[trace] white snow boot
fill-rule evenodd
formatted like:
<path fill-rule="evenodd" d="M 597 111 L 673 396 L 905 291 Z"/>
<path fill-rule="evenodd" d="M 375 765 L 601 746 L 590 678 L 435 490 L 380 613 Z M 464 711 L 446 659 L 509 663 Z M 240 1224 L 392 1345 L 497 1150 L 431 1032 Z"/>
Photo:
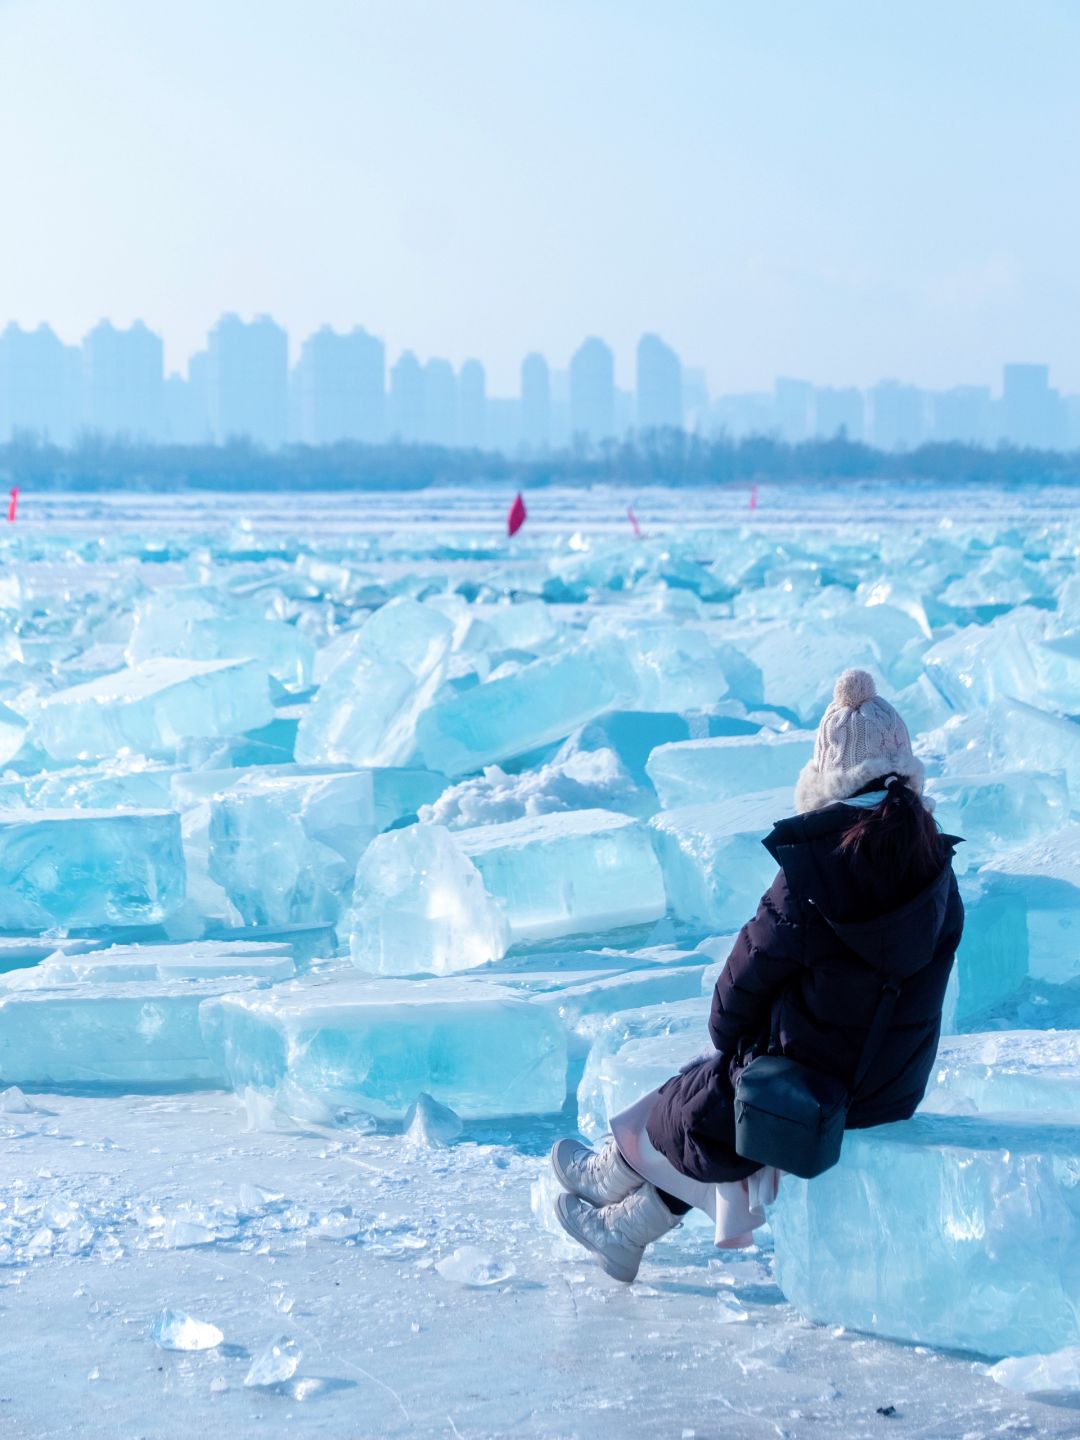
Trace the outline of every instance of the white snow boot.
<path fill-rule="evenodd" d="M 552 1167 L 563 1189 L 595 1206 L 603 1206 L 621 1200 L 645 1182 L 623 1159 L 614 1140 L 610 1136 L 601 1149 L 597 1152 L 568 1137 L 556 1142 L 551 1151 Z"/>
<path fill-rule="evenodd" d="M 636 1278 L 646 1246 L 679 1224 L 681 1219 L 670 1212 L 652 1184 L 644 1183 L 619 1202 L 596 1209 L 580 1198 L 567 1194 L 558 1196 L 555 1203 L 556 1215 L 562 1227 L 573 1239 L 593 1252 L 601 1266 L 609 1276 L 624 1283 L 631 1283 Z"/>

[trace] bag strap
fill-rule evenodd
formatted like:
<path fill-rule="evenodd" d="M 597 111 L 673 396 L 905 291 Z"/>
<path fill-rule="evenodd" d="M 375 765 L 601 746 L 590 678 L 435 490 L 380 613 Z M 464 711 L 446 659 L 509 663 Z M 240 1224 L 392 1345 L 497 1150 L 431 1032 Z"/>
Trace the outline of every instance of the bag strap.
<path fill-rule="evenodd" d="M 857 1093 L 863 1082 L 874 1058 L 885 1038 L 900 991 L 899 985 L 891 981 L 885 983 L 880 994 L 877 1006 L 861 1052 L 851 1089 L 852 1097 Z"/>

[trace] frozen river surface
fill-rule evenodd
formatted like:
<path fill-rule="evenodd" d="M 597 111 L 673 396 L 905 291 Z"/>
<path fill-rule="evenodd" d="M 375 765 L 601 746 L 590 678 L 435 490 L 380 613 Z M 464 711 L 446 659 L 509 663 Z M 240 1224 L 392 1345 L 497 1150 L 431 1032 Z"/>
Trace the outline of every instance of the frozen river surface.
<path fill-rule="evenodd" d="M 506 540 L 507 493 L 491 488 L 360 495 L 24 496 L 0 546 L 0 1432 L 25 1440 L 233 1435 L 499 1437 L 924 1437 L 933 1440 L 1080 1434 L 1080 526 L 1072 490 L 788 485 L 685 493 L 653 489 L 535 490 L 522 533 Z M 704 1046 L 709 992 L 735 931 L 771 878 L 759 837 L 783 814 L 839 669 L 864 666 L 909 720 L 943 827 L 966 837 L 957 862 L 969 922 L 948 998 L 938 1072 L 915 1121 L 849 1138 L 840 1167 L 810 1184 L 786 1179 L 758 1249 L 719 1253 L 694 1217 L 651 1251 L 633 1288 L 611 1282 L 554 1228 L 546 1151 L 560 1133 L 602 1134 L 608 1116 Z"/>

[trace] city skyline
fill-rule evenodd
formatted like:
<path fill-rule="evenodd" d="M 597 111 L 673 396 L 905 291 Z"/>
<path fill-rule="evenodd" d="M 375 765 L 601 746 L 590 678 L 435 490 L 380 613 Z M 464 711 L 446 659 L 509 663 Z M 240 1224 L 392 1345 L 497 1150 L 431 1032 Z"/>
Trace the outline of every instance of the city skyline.
<path fill-rule="evenodd" d="M 247 439 L 272 450 L 295 441 L 319 446 L 340 441 L 424 443 L 519 453 L 616 440 L 630 434 L 675 427 L 707 436 L 770 434 L 791 442 L 842 435 L 888 450 L 910 449 L 928 440 L 1031 446 L 1050 449 L 1080 448 L 1080 397 L 1052 388 L 1046 363 L 1005 362 L 998 394 L 990 386 L 959 383 L 935 392 L 888 376 L 868 388 L 819 385 L 808 379 L 779 375 L 768 390 L 713 394 L 704 368 L 685 366 L 676 351 L 655 333 L 643 334 L 636 347 L 630 387 L 622 384 L 613 349 L 599 336 L 587 336 L 560 369 L 535 349 L 523 357 L 514 394 L 489 394 L 484 362 L 472 356 L 456 368 L 447 358 L 403 349 L 389 365 L 386 343 L 360 325 L 343 334 L 326 323 L 294 347 L 286 330 L 266 314 L 247 321 L 229 311 L 210 328 L 204 346 L 189 357 L 185 375 L 165 372 L 163 340 L 141 320 L 124 329 L 103 318 L 86 333 L 79 347 L 63 343 L 47 323 L 30 332 L 10 321 L 0 334 L 0 442 L 28 433 L 66 446 L 89 434 L 165 443 L 202 444 Z"/>
<path fill-rule="evenodd" d="M 654 331 L 708 375 L 716 392 L 764 391 L 778 374 L 805 375 L 836 389 L 896 374 L 923 388 L 996 384 L 998 364 L 1009 357 L 1046 361 L 1063 390 L 1080 392 L 1080 349 L 1073 342 L 1080 305 L 1080 200 L 1067 182 L 1080 109 L 1072 62 L 1080 36 L 1080 10 L 1054 0 L 990 9 L 971 0 L 874 8 L 832 0 L 810 7 L 779 0 L 767 7 L 672 5 L 465 0 L 450 8 L 403 0 L 389 8 L 315 0 L 301 14 L 292 0 L 267 0 L 258 10 L 197 0 L 178 8 L 130 0 L 27 0 L 0 4 L 0 126 L 12 140 L 0 156 L 7 224 L 0 235 L 0 312 L 31 326 L 48 317 L 65 338 L 81 337 L 104 311 L 125 324 L 140 314 L 164 336 L 167 369 L 176 370 L 223 311 L 270 312 L 294 335 L 311 334 L 324 319 L 347 331 L 358 319 L 376 334 L 408 336 L 418 356 L 483 357 L 492 394 L 512 394 L 522 353 L 529 347 L 565 363 L 584 334 L 604 336 L 622 362 L 642 331 Z"/>

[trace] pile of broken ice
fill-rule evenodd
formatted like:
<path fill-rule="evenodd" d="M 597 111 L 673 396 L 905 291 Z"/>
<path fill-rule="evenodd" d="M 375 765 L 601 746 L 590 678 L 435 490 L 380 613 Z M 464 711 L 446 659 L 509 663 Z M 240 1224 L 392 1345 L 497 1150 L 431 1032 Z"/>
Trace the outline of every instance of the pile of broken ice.
<path fill-rule="evenodd" d="M 133 538 L 8 537 L 0 602 L 0 1085 L 111 1090 L 229 1086 L 287 1111 L 403 1119 L 423 1093 L 466 1119 L 552 1116 L 570 1104 L 585 1135 L 600 1136 L 610 1114 L 707 1046 L 708 993 L 729 941 L 772 878 L 760 837 L 784 814 L 838 670 L 865 665 L 910 721 L 943 827 L 966 838 L 957 861 L 969 921 L 949 998 L 939 1069 L 920 1115 L 910 1123 L 848 1137 L 841 1166 L 812 1183 L 786 1179 L 771 1215 L 780 1285 L 810 1317 L 897 1337 L 994 1354 L 1047 1352 L 1080 1342 L 1080 871 L 1080 530 L 1059 525 L 706 530 L 629 542 L 542 537 L 506 552 L 485 542 L 318 539 L 264 545 L 185 534 L 152 551 Z"/>

